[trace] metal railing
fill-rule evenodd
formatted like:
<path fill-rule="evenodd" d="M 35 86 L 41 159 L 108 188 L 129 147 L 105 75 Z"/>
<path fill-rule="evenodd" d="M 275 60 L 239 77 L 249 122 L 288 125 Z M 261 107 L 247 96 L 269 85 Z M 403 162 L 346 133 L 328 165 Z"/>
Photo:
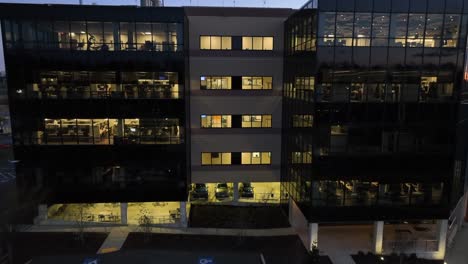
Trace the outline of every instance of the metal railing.
<path fill-rule="evenodd" d="M 383 248 L 384 252 L 389 253 L 421 253 L 434 252 L 438 251 L 438 240 L 388 240 L 383 242 Z"/>
<path fill-rule="evenodd" d="M 88 222 L 109 223 L 119 223 L 121 222 L 120 215 L 112 214 L 90 214 L 86 213 L 84 214 L 62 214 L 51 216 L 50 215 L 49 219 L 54 220 L 59 220 L 77 222 Z"/>
<path fill-rule="evenodd" d="M 17 94 L 17 97 L 21 98 L 44 99 L 58 99 L 56 100 L 65 99 L 183 99 L 183 91 L 159 90 L 154 90 L 122 91 L 90 91 L 88 86 L 84 88 L 80 87 L 75 87 L 64 90 L 32 91 L 25 94 L 23 93 Z"/>
<path fill-rule="evenodd" d="M 159 135 L 149 136 L 132 136 L 122 137 L 118 136 L 104 137 L 94 137 L 78 135 L 71 135 L 53 136 L 44 134 L 39 136 L 33 136 L 31 139 L 31 144 L 34 145 L 130 145 L 139 144 L 143 145 L 148 144 L 159 144 L 163 145 L 182 144 L 184 143 L 184 138 L 182 135 L 178 136 L 163 136 Z M 24 140 L 24 138 L 15 138 L 15 145 L 28 144 Z"/>

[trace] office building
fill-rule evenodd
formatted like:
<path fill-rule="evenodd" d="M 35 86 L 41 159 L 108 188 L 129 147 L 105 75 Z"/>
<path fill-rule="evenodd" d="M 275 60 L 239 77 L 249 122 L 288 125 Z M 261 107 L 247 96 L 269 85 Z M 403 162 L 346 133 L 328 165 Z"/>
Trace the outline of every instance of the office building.
<path fill-rule="evenodd" d="M 17 160 L 17 180 L 20 197 L 28 197 L 48 206 L 48 217 L 44 205 L 39 208 L 42 219 L 66 212 L 76 216 L 78 208 L 67 204 L 99 203 L 96 215 L 86 215 L 88 219 L 127 223 L 139 219 L 127 219 L 127 210 L 134 210 L 138 215 L 142 209 L 132 202 L 163 202 L 173 210 L 181 211 L 183 219 L 187 197 L 187 182 L 189 173 L 186 160 L 186 118 L 184 38 L 185 16 L 182 8 L 143 8 L 124 6 L 17 5 L 4 4 L 1 8 L 2 26 L 12 122 L 15 160 Z"/>
<path fill-rule="evenodd" d="M 195 7 L 163 8 L 1 4 L 1 12 L 15 155 L 21 197 L 40 203 L 38 222 L 76 219 L 86 203 L 86 220 L 138 224 L 141 216 L 149 215 L 155 224 L 186 225 L 191 204 L 212 205 L 280 204 L 308 249 L 320 241 L 321 226 L 364 224 L 372 226 L 372 252 L 387 254 L 405 246 L 400 242 L 409 239 L 413 245 L 404 249 L 431 258 L 443 258 L 446 247 L 461 224 L 466 206 L 466 130 L 466 103 L 468 0 L 312 0 L 299 9 Z M 414 229 L 427 228 L 429 239 L 389 237 L 384 233 L 406 223 L 418 223 Z"/>
<path fill-rule="evenodd" d="M 320 246 L 319 223 L 374 221 L 374 249 L 377 253 L 390 252 L 386 244 L 382 246 L 384 222 L 400 223 L 425 220 L 437 223 L 439 227 L 434 244 L 437 250 L 431 257 L 443 257 L 446 239 L 452 228 L 460 223 L 460 217 L 451 217 L 451 210 L 458 202 L 463 193 L 466 156 L 462 151 L 465 147 L 457 143 L 457 136 L 462 137 L 464 131 L 459 126 L 460 111 L 459 107 L 460 97 L 464 84 L 464 76 L 468 1 L 406 1 L 338 0 L 331 1 L 311 1 L 287 20 L 285 28 L 285 75 L 283 95 L 283 152 L 282 191 L 291 198 L 290 211 L 291 222 L 306 231 L 310 245 L 316 240 Z M 448 218 L 458 219 L 456 224 L 451 222 L 447 232 Z"/>
<path fill-rule="evenodd" d="M 191 181 L 194 189 L 191 198 L 204 198 L 198 196 L 197 184 L 206 184 L 209 202 L 279 202 L 280 188 L 281 141 L 281 99 L 283 64 L 283 32 L 284 22 L 292 10 L 286 9 L 214 8 L 193 7 L 185 9 L 188 21 L 190 50 L 189 56 L 190 74 Z M 223 188 L 217 188 L 219 184 L 226 184 L 228 189 L 227 193 L 222 193 Z"/>

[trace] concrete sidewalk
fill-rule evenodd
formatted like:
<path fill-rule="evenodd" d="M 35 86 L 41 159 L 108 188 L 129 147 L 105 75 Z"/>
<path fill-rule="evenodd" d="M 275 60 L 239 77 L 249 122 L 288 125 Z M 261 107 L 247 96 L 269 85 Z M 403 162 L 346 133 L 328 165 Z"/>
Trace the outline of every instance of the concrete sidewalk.
<path fill-rule="evenodd" d="M 267 236 L 282 236 L 297 235 L 293 228 L 258 229 L 232 229 L 210 228 L 179 228 L 157 227 L 153 227 L 151 233 L 168 234 L 197 235 L 208 235 L 231 236 L 238 236 L 240 233 L 244 236 L 262 237 Z M 78 228 L 71 226 L 49 225 L 34 225 L 27 229 L 27 232 L 76 232 Z M 129 233 L 134 232 L 142 232 L 138 226 L 90 226 L 85 228 L 85 232 L 95 232 L 108 233 L 115 229 L 121 230 Z"/>
<path fill-rule="evenodd" d="M 445 259 L 447 264 L 468 264 L 468 225 L 466 222 L 463 227 L 458 233 L 455 238 L 455 240 L 452 247 L 447 250 L 446 258 Z"/>
<path fill-rule="evenodd" d="M 101 254 L 113 252 L 117 251 L 121 249 L 130 232 L 128 228 L 122 227 L 114 227 L 109 234 L 104 242 L 101 246 L 97 253 L 97 254 Z"/>

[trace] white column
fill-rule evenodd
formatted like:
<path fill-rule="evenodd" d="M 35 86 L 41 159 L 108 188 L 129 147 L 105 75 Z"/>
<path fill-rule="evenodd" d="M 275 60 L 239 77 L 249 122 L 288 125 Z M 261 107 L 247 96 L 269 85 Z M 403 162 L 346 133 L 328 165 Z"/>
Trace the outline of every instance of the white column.
<path fill-rule="evenodd" d="M 309 249 L 307 250 L 312 251 L 314 245 L 318 247 L 318 223 L 309 223 Z"/>
<path fill-rule="evenodd" d="M 437 234 L 436 232 L 438 242 L 438 246 L 437 259 L 444 259 L 446 251 L 447 236 L 448 226 L 448 221 L 447 219 L 443 219 L 441 220 L 437 220 Z"/>
<path fill-rule="evenodd" d="M 120 210 L 121 224 L 126 225 L 127 225 L 128 221 L 128 215 L 127 217 L 128 211 L 128 204 L 126 203 L 120 203 Z"/>
<path fill-rule="evenodd" d="M 294 227 L 293 220 L 294 219 L 293 216 L 293 204 L 292 204 L 293 202 L 291 197 L 289 197 L 288 202 L 288 214 L 289 222 L 292 227 Z"/>
<path fill-rule="evenodd" d="M 38 207 L 38 219 L 39 221 L 43 221 L 48 219 L 48 208 L 46 204 L 40 204 Z"/>
<path fill-rule="evenodd" d="M 373 242 L 374 244 L 373 249 L 375 254 L 382 254 L 383 250 L 383 240 L 384 222 L 382 221 L 376 221 L 375 223 L 374 221 L 373 238 Z"/>
<path fill-rule="evenodd" d="M 187 227 L 188 223 L 187 219 L 187 215 L 186 202 L 184 201 L 185 202 L 180 202 L 180 218 L 181 226 L 186 227 Z"/>
<path fill-rule="evenodd" d="M 239 200 L 239 184 L 238 182 L 234 182 L 233 185 L 233 201 L 236 202 Z"/>

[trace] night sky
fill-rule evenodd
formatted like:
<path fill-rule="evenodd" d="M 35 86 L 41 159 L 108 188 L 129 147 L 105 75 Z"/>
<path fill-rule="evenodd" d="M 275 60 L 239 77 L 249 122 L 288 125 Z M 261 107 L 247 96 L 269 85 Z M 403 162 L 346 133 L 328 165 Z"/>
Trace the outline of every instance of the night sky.
<path fill-rule="evenodd" d="M 308 0 L 164 0 L 166 6 L 214 6 L 259 7 L 275 7 L 296 8 L 300 8 Z M 39 0 L 0 0 L 0 3 L 29 3 L 40 4 L 44 3 L 51 4 L 78 4 L 80 0 L 49 0 L 45 1 Z M 83 4 L 91 4 L 95 3 L 101 5 L 136 5 L 140 3 L 140 0 L 83 0 Z M 4 71 L 4 66 L 3 49 L 0 49 L 0 71 Z M 1 41 L 1 33 L 0 35 L 0 43 Z"/>

